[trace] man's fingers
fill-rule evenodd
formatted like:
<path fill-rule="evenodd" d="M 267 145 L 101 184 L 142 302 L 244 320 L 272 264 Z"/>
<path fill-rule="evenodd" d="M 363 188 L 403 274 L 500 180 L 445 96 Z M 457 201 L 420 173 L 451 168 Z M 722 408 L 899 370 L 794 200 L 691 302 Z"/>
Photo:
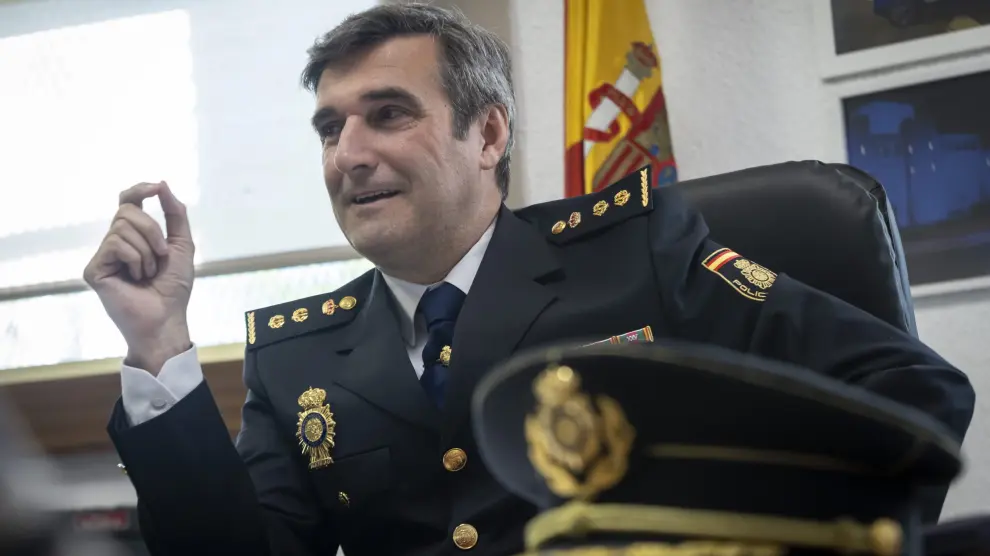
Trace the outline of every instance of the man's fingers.
<path fill-rule="evenodd" d="M 111 235 L 121 239 L 132 248 L 140 254 L 140 266 L 143 271 L 144 276 L 150 279 L 157 275 L 157 256 L 145 236 L 127 221 L 122 219 L 117 219 L 111 227 Z"/>
<path fill-rule="evenodd" d="M 120 193 L 120 205 L 135 205 L 138 209 L 142 207 L 143 200 L 153 196 L 158 196 L 165 217 L 167 238 L 188 239 L 190 242 L 192 238 L 185 205 L 178 200 L 165 181 L 157 183 L 139 183 Z M 156 249 L 160 249 L 152 240 L 152 244 Z"/>
<path fill-rule="evenodd" d="M 167 256 L 168 250 L 164 234 L 159 225 L 153 218 L 142 210 L 130 204 L 125 204 L 119 208 L 114 222 L 111 226 L 111 234 L 120 223 L 125 223 L 131 226 L 139 233 L 158 256 Z"/>
<path fill-rule="evenodd" d="M 192 240 L 186 207 L 174 195 L 166 183 L 163 180 L 158 194 L 162 209 L 164 213 L 168 238 L 178 238 Z"/>
<path fill-rule="evenodd" d="M 158 194 L 163 183 L 139 183 L 121 192 L 119 196 L 119 204 L 133 204 L 140 208 L 142 205 L 143 200 Z"/>
<path fill-rule="evenodd" d="M 119 196 L 120 206 L 108 233 L 84 272 L 84 278 L 92 287 L 105 278 L 117 274 L 126 268 L 131 279 L 138 281 L 155 277 L 158 273 L 159 257 L 168 255 L 168 245 L 165 235 L 157 222 L 141 209 L 143 201 L 154 196 L 159 197 L 166 219 L 166 226 L 170 236 L 191 238 L 184 205 L 175 198 L 165 182 L 153 183 L 139 183 L 121 192 Z"/>
<path fill-rule="evenodd" d="M 144 277 L 140 253 L 131 245 L 119 236 L 113 235 L 107 237 L 103 245 L 101 261 L 104 265 L 118 267 L 122 264 L 127 268 L 131 278 L 135 281 L 141 281 Z"/>

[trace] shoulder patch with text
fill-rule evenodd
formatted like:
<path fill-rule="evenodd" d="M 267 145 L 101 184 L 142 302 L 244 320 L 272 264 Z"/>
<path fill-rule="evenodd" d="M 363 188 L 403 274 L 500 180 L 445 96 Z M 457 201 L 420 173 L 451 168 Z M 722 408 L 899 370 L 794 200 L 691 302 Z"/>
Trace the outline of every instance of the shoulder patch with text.
<path fill-rule="evenodd" d="M 721 278 L 741 295 L 751 300 L 761 302 L 767 299 L 768 291 L 776 281 L 777 274 L 762 266 L 742 257 L 742 256 L 728 248 L 721 248 L 706 257 L 702 263 L 705 268 Z"/>

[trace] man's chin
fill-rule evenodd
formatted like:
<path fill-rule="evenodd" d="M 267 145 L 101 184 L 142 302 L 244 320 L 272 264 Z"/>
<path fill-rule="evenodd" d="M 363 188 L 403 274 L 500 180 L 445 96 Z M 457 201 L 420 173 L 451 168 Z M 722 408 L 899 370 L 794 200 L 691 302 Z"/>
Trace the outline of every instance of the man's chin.
<path fill-rule="evenodd" d="M 408 248 L 408 240 L 410 236 L 390 222 L 372 222 L 364 221 L 353 227 L 346 235 L 351 246 L 360 254 L 374 263 L 379 264 L 394 257 L 397 252 Z"/>

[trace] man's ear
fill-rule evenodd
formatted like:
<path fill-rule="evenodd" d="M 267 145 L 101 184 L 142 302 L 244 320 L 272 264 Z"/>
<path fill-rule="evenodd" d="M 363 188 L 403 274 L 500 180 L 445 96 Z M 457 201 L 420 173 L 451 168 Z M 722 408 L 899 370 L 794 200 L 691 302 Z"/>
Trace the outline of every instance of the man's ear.
<path fill-rule="evenodd" d="M 479 118 L 481 129 L 482 146 L 480 162 L 482 170 L 493 170 L 505 152 L 509 137 L 509 123 L 507 111 L 500 103 L 487 106 Z"/>

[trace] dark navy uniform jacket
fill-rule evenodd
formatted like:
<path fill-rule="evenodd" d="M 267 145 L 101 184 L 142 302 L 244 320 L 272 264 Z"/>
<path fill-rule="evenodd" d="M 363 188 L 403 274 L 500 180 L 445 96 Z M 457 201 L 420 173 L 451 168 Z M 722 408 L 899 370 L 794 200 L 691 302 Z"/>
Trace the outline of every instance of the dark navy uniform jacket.
<path fill-rule="evenodd" d="M 237 443 L 232 443 L 205 382 L 161 417 L 130 428 L 119 402 L 108 428 L 138 494 L 142 531 L 153 554 L 332 554 L 341 545 L 347 555 L 508 554 L 522 551 L 522 527 L 536 510 L 498 485 L 478 456 L 469 421 L 469 405 L 474 386 L 491 367 L 519 350 L 563 341 L 590 343 L 630 333 L 637 338 L 666 337 L 704 342 L 795 363 L 835 379 L 860 386 L 928 412 L 962 437 L 971 419 L 975 394 L 966 376 L 913 337 L 837 299 L 762 266 L 710 240 L 704 220 L 669 189 L 649 190 L 637 173 L 594 195 L 548 202 L 516 211 L 501 208 L 492 238 L 456 324 L 443 414 L 428 400 L 412 369 L 387 287 L 378 271 L 371 271 L 332 293 L 248 312 L 244 379 L 249 390 Z M 323 390 L 334 424 L 333 463 L 312 470 L 299 442 L 300 395 L 311 389 Z M 268 326 L 279 315 L 282 327 Z"/>

